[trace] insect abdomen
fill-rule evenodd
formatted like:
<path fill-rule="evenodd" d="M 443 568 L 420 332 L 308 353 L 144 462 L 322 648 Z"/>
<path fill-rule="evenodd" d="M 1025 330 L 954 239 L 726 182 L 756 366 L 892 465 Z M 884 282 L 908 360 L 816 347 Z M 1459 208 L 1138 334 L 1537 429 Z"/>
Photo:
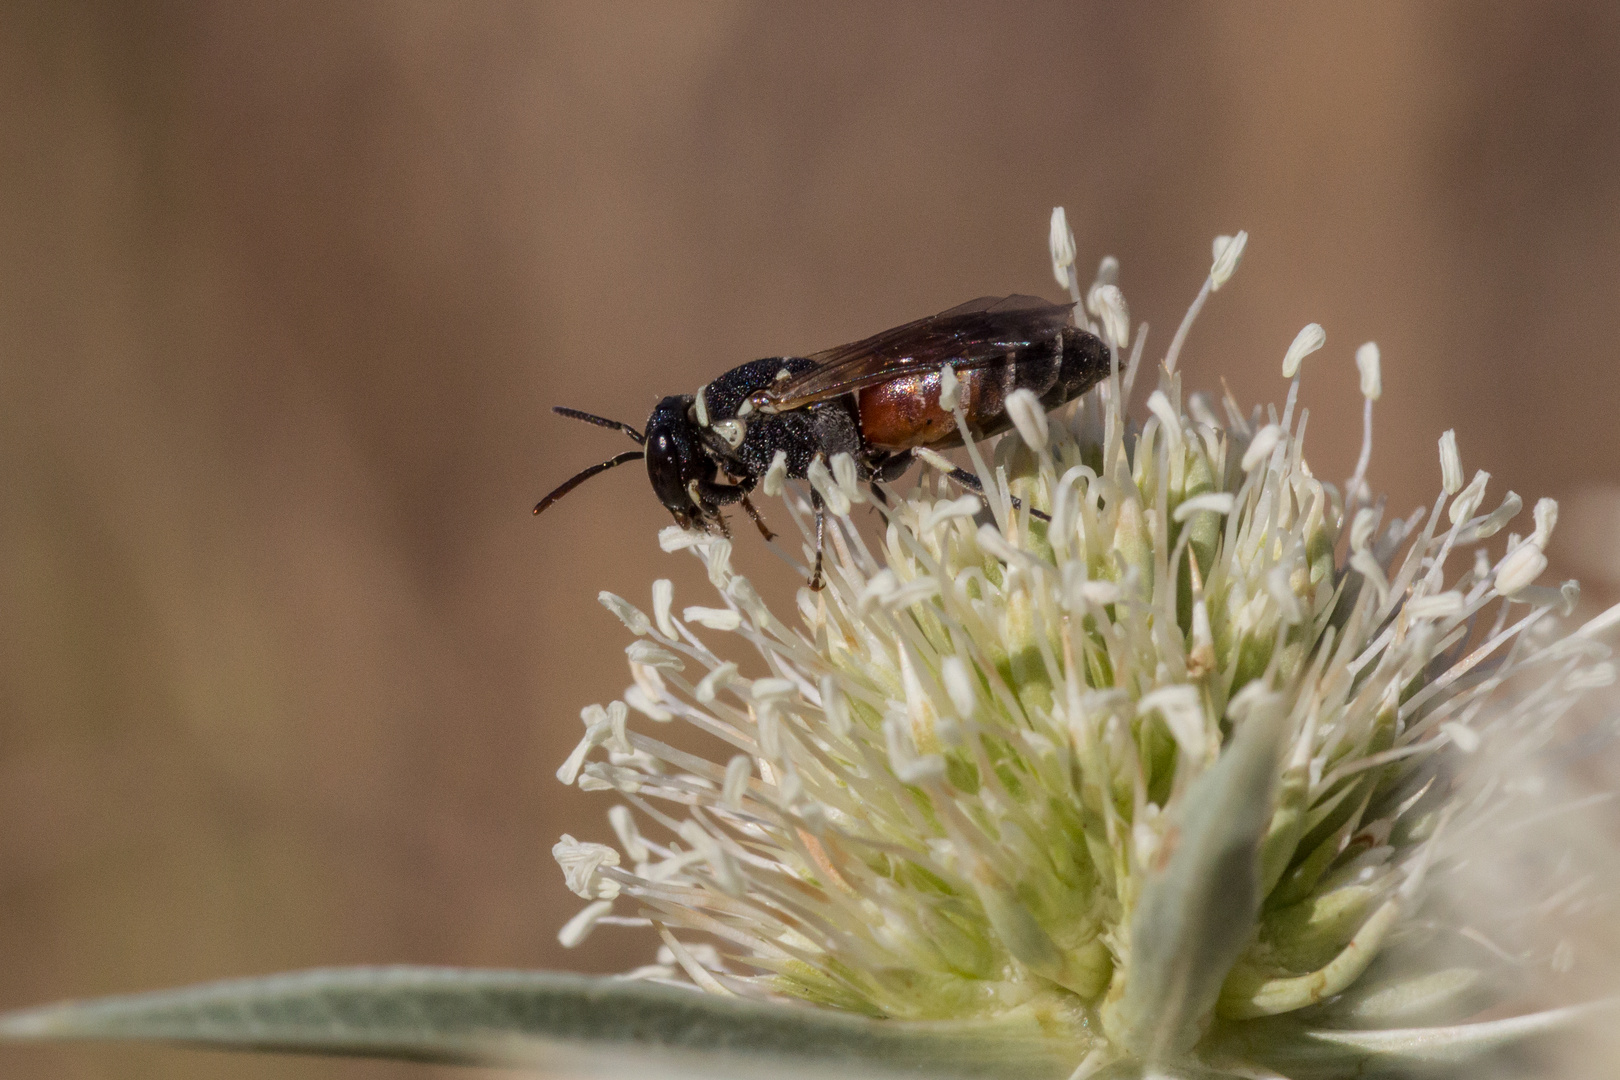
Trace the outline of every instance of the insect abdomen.
<path fill-rule="evenodd" d="M 960 372 L 961 400 L 968 426 L 976 440 L 990 437 L 1012 427 L 1004 407 L 1006 396 L 1015 389 L 1031 389 L 1049 410 L 1081 395 L 1108 375 L 1110 363 L 1109 351 L 1102 341 L 1089 333 L 1070 329 L 1063 331 L 1061 358 L 1052 344 L 1041 343 L 1010 352 L 1005 359 L 986 367 Z M 935 371 L 903 376 L 859 390 L 858 405 L 862 436 L 870 447 L 897 450 L 926 446 L 939 448 L 960 445 L 961 437 L 953 415 L 939 406 L 939 373 Z"/>

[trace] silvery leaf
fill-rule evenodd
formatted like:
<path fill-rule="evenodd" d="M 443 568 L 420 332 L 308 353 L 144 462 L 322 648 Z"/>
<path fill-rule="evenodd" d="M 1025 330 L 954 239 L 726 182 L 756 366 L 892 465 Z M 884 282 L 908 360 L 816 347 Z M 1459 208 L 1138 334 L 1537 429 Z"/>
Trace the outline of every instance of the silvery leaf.
<path fill-rule="evenodd" d="M 1620 1010 L 1620 999 L 1604 1000 L 1489 1021 L 1444 1026 L 1377 1030 L 1339 1030 L 1310 1028 L 1292 1018 L 1238 1024 L 1218 1033 L 1210 1052 L 1274 1069 L 1296 1080 L 1447 1075 L 1463 1077 L 1478 1075 L 1482 1060 L 1490 1055 L 1496 1064 L 1504 1064 L 1501 1055 L 1512 1050 L 1533 1050 L 1537 1038 L 1573 1029 Z"/>
<path fill-rule="evenodd" d="M 44 1007 L 0 1016 L 0 1038 L 13 1041 L 116 1040 L 165 1041 L 213 1048 L 334 1054 L 482 1065 L 563 1067 L 583 1074 L 644 1077 L 920 1075 L 962 1077 L 1065 1077 L 1080 1057 L 1073 1044 L 1042 1038 L 1033 1020 L 989 1025 L 933 1025 L 874 1020 L 812 1007 L 748 1001 L 623 979 L 540 972 L 403 967 L 316 970 Z"/>
<path fill-rule="evenodd" d="M 1187 1053 L 1204 1032 L 1225 978 L 1254 935 L 1260 904 L 1260 843 L 1270 825 L 1284 716 L 1275 708 L 1253 708 L 1215 764 L 1192 785 L 1177 816 L 1175 846 L 1164 868 L 1146 879 L 1131 921 L 1131 944 L 1123 998 L 1105 1008 L 1104 1022 L 1113 1038 L 1142 1061 L 1165 1062 Z"/>

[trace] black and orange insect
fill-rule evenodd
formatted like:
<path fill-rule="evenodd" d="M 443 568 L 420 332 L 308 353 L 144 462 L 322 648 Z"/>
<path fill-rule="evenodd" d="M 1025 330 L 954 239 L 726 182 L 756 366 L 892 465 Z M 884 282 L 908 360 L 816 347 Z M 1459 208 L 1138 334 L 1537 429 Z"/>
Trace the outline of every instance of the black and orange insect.
<path fill-rule="evenodd" d="M 1017 295 L 982 298 L 853 343 L 803 357 L 765 358 L 733 368 L 693 394 L 665 396 L 652 411 L 644 434 L 627 424 L 572 409 L 555 408 L 562 415 L 624 432 L 644 449 L 625 452 L 580 472 L 539 501 L 533 512 L 540 513 L 590 477 L 621 464 L 645 458 L 654 493 L 682 527 L 727 532 L 720 507 L 739 502 L 768 540 L 772 535 L 748 496 L 779 459 L 786 478 L 805 479 L 813 461 L 848 452 L 855 463 L 858 479 L 875 484 L 895 479 L 910 465 L 917 448 L 944 449 L 963 444 L 956 416 L 939 405 L 941 369 L 949 365 L 957 375 L 966 427 L 976 441 L 1012 427 L 1004 402 L 1013 389 L 1029 389 L 1049 411 L 1081 395 L 1109 375 L 1110 352 L 1102 340 L 1072 324 L 1073 306 Z M 816 557 L 811 586 L 820 588 L 825 508 L 813 489 L 810 496 L 816 513 Z M 982 491 L 978 477 L 958 468 L 951 477 L 974 491 Z"/>

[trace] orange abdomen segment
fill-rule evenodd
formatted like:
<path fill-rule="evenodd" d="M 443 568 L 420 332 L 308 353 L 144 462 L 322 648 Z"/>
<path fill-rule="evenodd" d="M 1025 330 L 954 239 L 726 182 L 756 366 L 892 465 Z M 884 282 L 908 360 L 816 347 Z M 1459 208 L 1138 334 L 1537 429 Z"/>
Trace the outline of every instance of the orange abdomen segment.
<path fill-rule="evenodd" d="M 869 446 L 882 449 L 901 450 L 925 446 L 942 449 L 961 445 L 961 434 L 953 415 L 939 407 L 939 375 L 937 371 L 904 376 L 858 391 L 858 409 L 863 437 Z M 1002 367 L 958 372 L 961 399 L 969 430 L 976 441 L 1009 428 L 1001 402 Z"/>
<path fill-rule="evenodd" d="M 934 371 L 906 376 L 864 388 L 858 392 L 858 411 L 863 439 L 874 448 L 899 450 L 923 446 L 938 446 L 959 440 L 954 416 L 939 407 L 939 373 Z M 963 373 L 964 382 L 974 373 Z"/>

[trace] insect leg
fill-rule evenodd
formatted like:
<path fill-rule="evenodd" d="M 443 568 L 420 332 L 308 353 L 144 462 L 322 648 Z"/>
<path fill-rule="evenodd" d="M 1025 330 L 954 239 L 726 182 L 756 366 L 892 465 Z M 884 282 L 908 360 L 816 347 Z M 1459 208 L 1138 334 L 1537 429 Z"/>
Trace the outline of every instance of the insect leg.
<path fill-rule="evenodd" d="M 881 461 L 873 463 L 873 478 L 886 483 L 898 479 L 910 466 L 914 461 L 914 453 L 910 450 L 905 450 L 891 455 Z"/>
<path fill-rule="evenodd" d="M 886 509 L 891 505 L 887 497 L 878 484 L 892 482 L 900 477 L 914 461 L 914 455 L 909 449 L 872 460 L 870 468 L 871 473 L 869 486 L 875 501 Z"/>
<path fill-rule="evenodd" d="M 745 510 L 756 525 L 765 540 L 769 542 L 776 538 L 776 534 L 770 530 L 762 516 L 746 495 L 742 495 L 740 501 Z"/>
<path fill-rule="evenodd" d="M 958 467 L 944 474 L 951 480 L 981 496 L 984 494 L 984 488 L 978 476 L 964 469 Z"/>
<path fill-rule="evenodd" d="M 754 484 L 722 485 L 707 481 L 697 481 L 697 490 L 705 503 L 717 506 L 732 504 L 744 498 L 748 492 L 752 490 Z"/>
<path fill-rule="evenodd" d="M 814 591 L 819 591 L 824 587 L 823 564 L 825 521 L 825 506 L 820 496 L 812 488 L 811 499 L 815 515 L 815 547 L 813 572 L 807 586 Z"/>
<path fill-rule="evenodd" d="M 945 474 L 948 478 L 979 495 L 984 496 L 984 488 L 978 477 L 972 473 L 958 467 Z M 1051 516 L 1031 507 L 1030 512 L 1032 516 L 1044 522 L 1051 522 Z M 1022 509 L 1022 502 L 1016 497 L 1011 497 L 1011 502 L 1014 509 Z"/>

